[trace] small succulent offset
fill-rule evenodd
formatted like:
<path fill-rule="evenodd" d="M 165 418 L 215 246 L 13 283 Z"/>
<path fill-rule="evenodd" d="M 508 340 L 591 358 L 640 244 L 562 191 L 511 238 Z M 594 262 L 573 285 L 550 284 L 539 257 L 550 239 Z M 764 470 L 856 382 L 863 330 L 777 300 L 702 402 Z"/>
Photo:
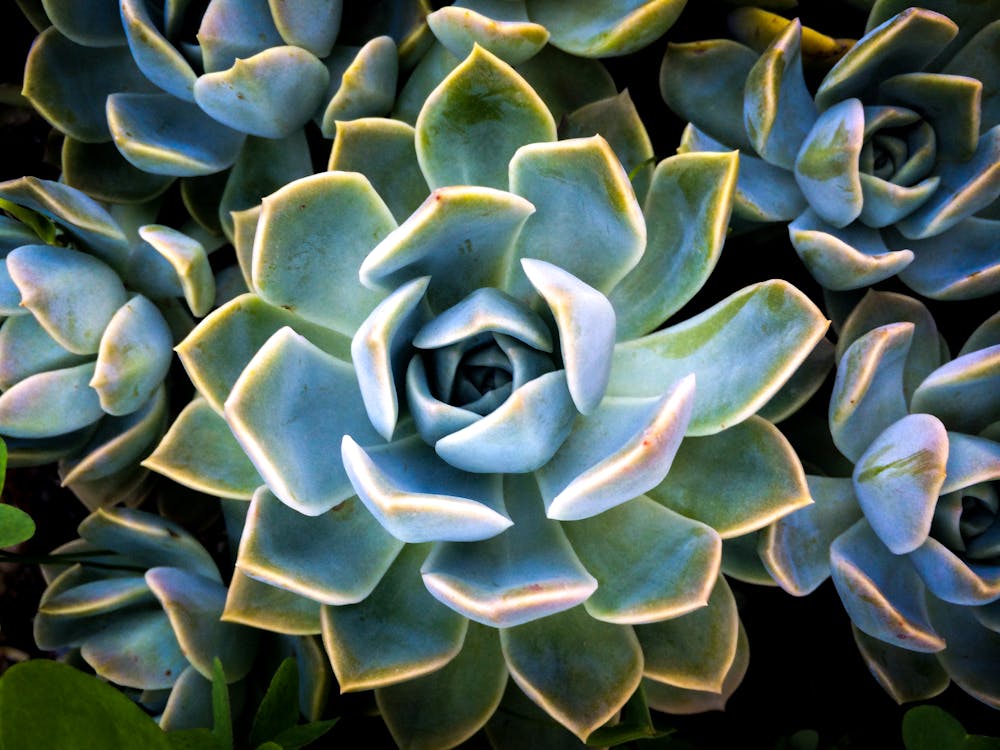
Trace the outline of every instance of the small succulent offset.
<path fill-rule="evenodd" d="M 845 322 L 839 347 L 840 359 L 828 418 L 836 448 L 854 464 L 851 478 L 809 476 L 814 505 L 779 520 L 763 533 L 759 549 L 763 561 L 779 584 L 796 595 L 810 592 L 830 574 L 855 627 L 856 642 L 874 675 L 898 702 L 930 698 L 946 688 L 950 679 L 977 698 L 1000 709 L 1000 507 L 1000 388 L 1000 314 L 980 326 L 950 362 L 932 317 L 921 303 L 901 295 L 870 292 Z"/>
<path fill-rule="evenodd" d="M 813 94 L 803 76 L 801 42 L 803 30 L 798 21 L 790 23 L 761 55 L 736 42 L 717 40 L 674 45 L 667 50 L 661 73 L 661 88 L 667 103 L 689 121 L 680 151 L 741 149 L 741 170 L 734 215 L 745 224 L 788 221 L 791 242 L 813 276 L 828 290 L 860 289 L 895 275 L 920 294 L 938 299 L 969 299 L 1000 290 L 1000 223 L 996 223 L 1000 178 L 1000 56 L 996 42 L 1000 27 L 993 4 L 941 1 L 903 10 L 883 1 L 874 6 L 866 33 L 825 76 Z"/>
<path fill-rule="evenodd" d="M 168 416 L 163 382 L 173 357 L 174 325 L 183 330 L 191 325 L 176 298 L 184 295 L 192 312 L 204 316 L 214 300 L 214 284 L 205 248 L 195 237 L 152 223 L 134 227 L 135 220 L 149 217 L 143 208 L 114 215 L 80 191 L 61 184 L 32 177 L 0 184 L 0 296 L 0 433 L 7 442 L 12 466 L 36 465 L 58 460 L 63 481 L 89 506 L 142 498 L 148 474 L 138 464 L 162 436 Z"/>
<path fill-rule="evenodd" d="M 682 324 L 651 333 L 696 293 L 714 266 L 725 235 L 736 175 L 736 154 L 681 154 L 658 164 L 642 209 L 617 156 L 601 136 L 557 141 L 554 118 L 534 90 L 506 63 L 477 46 L 426 99 L 415 125 L 371 117 L 337 133 L 330 171 L 294 181 L 236 217 L 237 252 L 251 291 L 210 314 L 177 349 L 199 392 L 146 464 L 188 485 L 228 498 L 251 500 L 224 618 L 286 633 L 321 633 L 342 690 L 372 689 L 396 741 L 406 746 L 454 746 L 485 725 L 501 702 L 524 701 L 507 676 L 536 704 L 582 739 L 610 720 L 643 683 L 650 706 L 681 712 L 718 707 L 743 677 L 747 653 L 734 602 L 720 570 L 721 538 L 746 534 L 809 502 L 801 466 L 776 428 L 753 414 L 777 392 L 820 339 L 828 324 L 813 303 L 788 283 L 775 281 L 749 286 Z M 512 731 L 512 723 L 494 719 L 486 729 L 496 743 Z M 738 452 L 725 478 L 706 468 Z M 347 137 L 355 171 L 340 171 Z"/>

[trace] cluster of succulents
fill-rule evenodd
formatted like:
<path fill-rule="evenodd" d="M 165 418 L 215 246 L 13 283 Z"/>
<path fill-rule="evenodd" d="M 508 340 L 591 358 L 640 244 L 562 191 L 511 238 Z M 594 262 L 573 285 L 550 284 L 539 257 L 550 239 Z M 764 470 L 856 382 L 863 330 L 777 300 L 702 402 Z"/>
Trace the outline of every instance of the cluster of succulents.
<path fill-rule="evenodd" d="M 555 0 L 387 0 L 362 8 L 332 0 L 213 0 L 194 2 L 24 0 L 22 9 L 39 30 L 24 70 L 24 97 L 62 137 L 59 183 L 27 176 L 0 183 L 0 428 L 13 468 L 58 463 L 59 478 L 92 512 L 41 567 L 47 584 L 33 624 L 36 644 L 122 688 L 170 731 L 212 727 L 213 675 L 239 698 L 284 654 L 299 661 L 301 712 L 312 722 L 327 712 L 328 693 L 373 690 L 378 713 L 399 747 L 451 748 L 482 732 L 494 747 L 603 745 L 652 729 L 647 709 L 674 715 L 721 709 L 745 677 L 751 649 L 730 582 L 773 585 L 803 597 L 832 578 L 866 665 L 897 702 L 930 699 L 950 684 L 1000 709 L 1000 311 L 974 322 L 956 355 L 933 315 L 963 317 L 995 302 L 1000 288 L 1000 9 L 995 2 L 929 0 L 918 7 L 878 0 L 852 40 L 832 40 L 796 20 L 745 7 L 731 12 L 732 39 L 672 41 L 689 11 L 684 0 L 566 3 Z M 654 150 L 655 127 L 599 59 L 615 56 L 649 67 L 643 48 L 664 44 L 663 67 L 640 71 L 687 127 L 668 153 Z M 728 241 L 765 255 L 786 235 L 821 291 L 813 296 L 781 277 L 715 279 Z"/>

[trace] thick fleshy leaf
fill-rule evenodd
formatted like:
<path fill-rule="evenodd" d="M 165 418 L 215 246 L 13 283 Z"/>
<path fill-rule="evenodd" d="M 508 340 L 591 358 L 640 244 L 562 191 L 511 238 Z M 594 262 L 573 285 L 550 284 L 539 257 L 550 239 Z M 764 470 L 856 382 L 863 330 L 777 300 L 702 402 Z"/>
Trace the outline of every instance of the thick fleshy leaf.
<path fill-rule="evenodd" d="M 712 434 L 741 421 L 764 405 L 794 372 L 822 337 L 828 324 L 814 304 L 802 293 L 784 281 L 774 280 L 746 287 L 698 315 L 682 323 L 633 341 L 622 342 L 616 346 L 608 395 L 631 396 L 659 396 L 664 384 L 674 382 L 693 372 L 698 380 L 694 409 L 688 435 Z M 733 352 L 740 352 L 740 367 L 732 366 Z"/>
<path fill-rule="evenodd" d="M 938 55 L 956 35 L 958 28 L 947 16 L 920 8 L 910 8 L 870 30 L 834 67 L 824 79 L 816 94 L 817 105 L 824 110 L 841 101 L 854 97 L 872 99 L 880 82 L 895 74 L 920 70 Z"/>
<path fill-rule="evenodd" d="M 211 672 L 213 659 L 217 658 L 222 662 L 227 682 L 233 682 L 245 676 L 253 664 L 259 632 L 242 626 L 218 621 L 226 599 L 226 588 L 217 582 L 176 568 L 156 567 L 146 571 L 145 577 L 147 584 L 159 600 L 169 618 L 175 635 L 185 655 L 191 663 L 206 679 Z"/>
<path fill-rule="evenodd" d="M 821 114 L 807 135 L 795 159 L 795 178 L 812 209 L 823 219 L 836 227 L 844 227 L 856 219 L 862 211 L 863 199 L 859 169 L 859 158 L 862 146 L 865 124 L 863 106 L 858 99 L 848 99 L 833 106 Z"/>
<path fill-rule="evenodd" d="M 853 631 L 855 642 L 870 671 L 886 692 L 899 704 L 932 698 L 944 691 L 950 683 L 950 678 L 939 662 L 937 655 L 918 652 L 895 646 L 870 636 L 854 626 Z"/>
<path fill-rule="evenodd" d="M 202 17 L 197 36 L 206 72 L 210 73 L 231 67 L 237 58 L 247 58 L 269 48 L 279 46 L 284 43 L 275 25 L 269 6 L 269 0 L 211 0 Z"/>
<path fill-rule="evenodd" d="M 528 15 L 534 21 L 543 25 L 551 34 L 550 43 L 567 52 L 584 57 L 600 57 L 624 55 L 638 50 L 655 40 L 672 26 L 685 6 L 687 0 L 630 0 L 624 3 L 604 1 L 588 3 L 585 15 L 579 9 L 555 0 L 526 0 Z"/>
<path fill-rule="evenodd" d="M 653 499 L 682 514 L 711 526 L 724 538 L 741 535 L 759 528 L 811 502 L 803 469 L 792 447 L 779 431 L 766 420 L 754 416 L 718 434 L 683 440 L 666 479 L 647 493 Z M 727 468 L 724 473 L 711 469 L 723 465 Z"/>
<path fill-rule="evenodd" d="M 701 131 L 719 142 L 725 150 L 740 149 L 742 154 L 754 155 L 754 151 L 743 125 L 744 89 L 746 79 L 759 57 L 751 48 L 729 40 L 708 40 L 689 43 L 668 45 L 660 72 L 660 90 L 667 105 L 683 119 L 691 122 Z"/>
<path fill-rule="evenodd" d="M 650 623 L 683 615 L 706 605 L 712 587 L 718 575 L 721 558 L 721 541 L 715 530 L 670 511 L 642 495 L 590 519 L 563 524 L 563 528 L 581 562 L 598 581 L 597 590 L 583 604 L 588 613 L 599 620 L 622 624 Z"/>
<path fill-rule="evenodd" d="M 892 555 L 863 518 L 836 539 L 830 549 L 833 580 L 845 608 L 856 626 L 868 635 L 891 644 L 924 653 L 941 652 L 946 643 L 929 622 L 922 581 L 906 557 Z"/>
<path fill-rule="evenodd" d="M 426 350 L 433 350 L 471 340 L 484 333 L 498 333 L 515 338 L 541 351 L 552 352 L 552 340 L 550 332 L 543 319 L 531 309 L 509 295 L 495 288 L 486 287 L 477 289 L 460 302 L 437 315 L 420 329 L 412 339 L 413 346 Z"/>
<path fill-rule="evenodd" d="M 873 531 L 894 554 L 904 554 L 913 551 L 927 539 L 933 517 L 935 505 L 945 478 L 948 444 L 945 428 L 938 419 L 926 414 L 910 414 L 897 421 L 878 435 L 857 461 L 852 479 L 858 501 Z"/>
<path fill-rule="evenodd" d="M 757 531 L 723 540 L 721 570 L 728 578 L 760 586 L 774 587 L 779 586 L 762 561 L 759 550 L 759 540 L 768 527 Z"/>
<path fill-rule="evenodd" d="M 433 673 L 404 682 L 375 689 L 375 696 L 378 709 L 398 746 L 414 750 L 428 750 L 459 745 L 478 731 L 495 712 L 503 696 L 508 674 L 495 629 L 470 622 L 461 652 L 445 666 Z"/>
<path fill-rule="evenodd" d="M 719 693 L 722 689 L 725 679 L 736 657 L 740 626 L 735 600 L 725 577 L 718 575 L 708 579 L 702 607 L 680 617 L 636 627 L 635 631 L 643 650 L 645 659 L 644 676 L 654 681 L 685 689 Z"/>
<path fill-rule="evenodd" d="M 353 366 L 327 354 L 289 328 L 282 328 L 265 343 L 244 370 L 225 403 L 225 416 L 234 434 L 271 490 L 289 507 L 309 516 L 321 515 L 355 493 L 340 459 L 339 446 L 344 435 L 350 433 L 363 443 L 382 442 L 368 420 Z"/>
<path fill-rule="evenodd" d="M 268 0 L 272 18 L 278 31 L 287 44 L 304 48 L 320 58 L 326 57 L 330 53 L 340 28 L 342 12 L 342 3 L 336 0 Z"/>
<path fill-rule="evenodd" d="M 913 261 L 914 253 L 908 249 L 890 250 L 877 230 L 856 222 L 839 228 L 822 219 L 813 208 L 808 208 L 789 225 L 789 237 L 796 251 L 814 278 L 825 288 L 839 291 L 866 287 L 895 275 L 907 267 Z"/>
<path fill-rule="evenodd" d="M 575 607 L 594 592 L 598 582 L 580 564 L 559 524 L 544 517 L 540 497 L 534 479 L 526 475 L 507 475 L 504 480 L 504 500 L 514 525 L 503 533 L 483 541 L 471 543 L 444 543 L 436 545 L 421 569 L 426 587 L 435 597 L 466 617 L 493 627 L 511 627 Z"/>
<path fill-rule="evenodd" d="M 606 294 L 640 261 L 646 241 L 646 229 L 641 210 L 627 175 L 608 143 L 600 136 L 590 138 L 529 145 L 518 150 L 510 164 L 510 190 L 532 202 L 537 211 L 527 222 L 517 239 L 515 257 L 547 261 L 577 277 L 581 281 Z M 515 296 L 524 297 L 530 289 L 529 280 L 518 266 L 512 264 L 507 287 Z M 569 225 L 577 229 L 572 233 L 564 231 Z"/>
<path fill-rule="evenodd" d="M 85 8 L 76 3 L 57 0 L 44 0 L 39 3 L 50 21 L 60 32 L 79 44 L 91 47 L 109 47 L 121 45 L 124 39 L 117 10 L 114 2 L 95 2 Z"/>
<path fill-rule="evenodd" d="M 970 77 L 921 72 L 911 72 L 894 76 L 883 81 L 880 86 L 880 95 L 895 104 L 917 108 L 937 133 L 948 136 L 937 139 L 937 152 L 942 160 L 964 161 L 970 158 L 975 151 L 980 132 L 980 106 L 983 84 L 978 80 Z"/>
<path fill-rule="evenodd" d="M 533 743 L 530 748 L 535 750 L 578 750 L 581 746 L 580 740 L 562 725 L 552 721 L 547 713 L 526 696 L 514 681 L 508 680 L 507 687 L 499 707 L 485 726 L 485 734 L 491 746 L 497 750 L 525 750 L 525 742 L 529 740 Z"/>
<path fill-rule="evenodd" d="M 106 629 L 88 638 L 81 648 L 81 656 L 102 678 L 123 686 L 144 689 L 162 689 L 171 687 L 189 663 L 177 643 L 167 615 L 158 609 L 138 609 L 116 617 L 115 627 Z"/>
<path fill-rule="evenodd" d="M 769 163 L 788 169 L 792 168 L 799 150 L 817 117 L 816 107 L 803 77 L 801 51 L 802 28 L 797 19 L 775 38 L 750 71 L 744 89 L 743 116 L 745 129 L 757 153 Z"/>
<path fill-rule="evenodd" d="M 949 431 L 948 436 L 949 445 L 945 481 L 940 491 L 942 495 L 970 487 L 976 484 L 1000 478 L 1000 444 L 984 438 Z"/>
<path fill-rule="evenodd" d="M 559 333 L 560 351 L 566 374 L 568 388 L 578 411 L 585 416 L 595 410 L 602 400 L 610 374 L 612 354 L 615 341 L 615 312 L 609 300 L 602 294 L 562 268 L 537 259 L 521 258 L 521 265 L 531 284 L 544 299 L 553 316 Z"/>
<path fill-rule="evenodd" d="M 578 420 L 565 443 L 550 461 L 538 470 L 537 475 L 548 517 L 560 520 L 577 520 L 596 515 L 638 496 L 659 484 L 667 474 L 683 437 L 690 417 L 695 386 L 693 376 L 688 376 L 672 386 L 661 398 L 640 399 L 610 398 L 604 400 L 588 418 Z"/>
<path fill-rule="evenodd" d="M 126 160 L 143 171 L 164 175 L 189 176 L 210 174 L 229 167 L 236 159 L 246 136 L 210 118 L 196 104 L 183 101 L 167 94 L 116 93 L 107 98 L 107 119 L 115 144 Z"/>
<path fill-rule="evenodd" d="M 328 102 L 320 120 L 323 135 L 329 138 L 334 136 L 340 122 L 358 118 L 388 115 L 395 100 L 398 71 L 398 58 L 396 45 L 389 36 L 381 36 L 370 40 L 358 50 L 351 48 L 337 48 L 326 62 L 329 70 Z"/>
<path fill-rule="evenodd" d="M 396 223 L 388 209 L 365 178 L 357 173 L 325 172 L 295 181 L 265 199 L 255 238 L 252 269 L 254 286 L 265 300 L 350 337 L 382 297 L 355 282 L 361 263 L 369 251 L 396 228 Z"/>
<path fill-rule="evenodd" d="M 195 398 L 178 416 L 153 453 L 143 461 L 143 465 L 188 487 L 220 497 L 249 500 L 263 481 L 233 435 L 227 423 L 203 398 Z"/>
<path fill-rule="evenodd" d="M 920 208 L 897 224 L 899 231 L 907 238 L 922 239 L 942 233 L 964 219 L 992 204 L 1000 195 L 1000 124 L 981 135 L 970 159 L 961 162 L 949 161 L 943 162 L 938 171 L 942 183 L 931 197 Z"/>
<path fill-rule="evenodd" d="M 523 145 L 556 140 L 556 127 L 551 115 L 540 98 L 511 67 L 481 47 L 477 47 L 429 96 L 421 109 L 416 125 L 416 145 L 418 159 L 427 182 L 433 188 L 455 185 L 477 185 L 505 189 L 508 185 L 508 164 L 516 151 Z"/>
<path fill-rule="evenodd" d="M 211 732 L 206 727 L 211 726 L 214 719 L 212 712 L 212 682 L 201 675 L 194 667 L 189 665 L 180 675 L 169 692 L 162 714 L 158 717 L 157 721 L 162 732 L 173 732 L 179 730 L 195 730 L 199 732 Z"/>
<path fill-rule="evenodd" d="M 43 438 L 69 433 L 92 424 L 104 415 L 97 393 L 88 384 L 94 373 L 94 362 L 67 368 L 42 372 L 26 378 L 5 391 L 0 397 L 0 434 L 16 438 Z"/>
<path fill-rule="evenodd" d="M 976 434 L 998 419 L 1000 411 L 1000 345 L 995 345 L 959 357 L 943 365 L 928 376 L 915 391 L 911 401 L 911 410 L 930 413 L 940 418 L 949 429 Z"/>
<path fill-rule="evenodd" d="M 442 8 L 428 15 L 427 22 L 437 39 L 454 55 L 463 58 L 469 54 L 477 44 L 511 65 L 516 65 L 534 56 L 549 40 L 549 32 L 544 26 L 529 21 L 522 1 L 514 3 L 492 2 L 480 0 L 467 0 L 453 6 Z"/>
<path fill-rule="evenodd" d="M 150 13 L 147 0 L 120 0 L 120 22 L 124 29 L 132 57 L 135 63 L 148 79 L 165 91 L 186 101 L 193 101 L 192 90 L 197 77 L 190 63 L 179 50 L 168 41 Z"/>
<path fill-rule="evenodd" d="M 464 617 L 437 602 L 420 582 L 418 569 L 427 553 L 426 545 L 405 545 L 391 567 L 371 594 L 356 604 L 323 607 L 321 614 L 324 644 L 341 690 L 345 692 L 381 687 L 405 681 L 439 670 L 457 656 L 461 649 L 469 623 Z"/>
<path fill-rule="evenodd" d="M 512 392 L 502 404 L 481 419 L 438 440 L 434 447 L 438 455 L 450 464 L 465 471 L 495 473 L 516 473 L 533 471 L 546 463 L 568 437 L 577 413 L 568 390 L 564 369 L 543 374 Z"/>
<path fill-rule="evenodd" d="M 38 373 L 70 367 L 85 363 L 89 360 L 90 356 L 73 354 L 60 345 L 52 338 L 31 314 L 8 317 L 0 326 L 0 389 L 6 390 L 25 378 Z"/>
<path fill-rule="evenodd" d="M 284 589 L 264 583 L 246 575 L 236 568 L 229 586 L 225 607 L 220 619 L 225 622 L 231 622 L 291 635 L 312 635 L 321 633 L 320 614 L 321 603 Z"/>
<path fill-rule="evenodd" d="M 595 729 L 609 720 L 627 701 L 638 687 L 642 676 L 643 662 L 642 650 L 632 628 L 594 620 L 581 606 L 515 627 L 505 627 L 500 630 L 501 645 L 511 676 L 526 694 L 552 717 L 583 740 Z"/>
<path fill-rule="evenodd" d="M 458 303 L 475 290 L 487 287 L 500 287 L 509 264 L 515 239 L 535 209 L 531 203 L 514 194 L 488 188 L 469 186 L 436 189 L 411 216 L 374 248 L 361 265 L 360 276 L 362 283 L 372 288 L 394 288 L 417 277 L 430 276 L 432 281 L 427 295 L 433 309 L 442 310 Z"/>
<path fill-rule="evenodd" d="M 592 102 L 617 96 L 618 91 L 613 79 L 608 71 L 599 61 L 565 53 L 551 45 L 546 45 L 538 54 L 518 66 L 518 71 L 543 100 L 557 122 L 561 122 L 565 116 Z"/>
<path fill-rule="evenodd" d="M 964 560 L 935 538 L 929 538 L 908 556 L 930 591 L 941 600 L 964 606 L 978 606 L 1000 599 L 1000 566 L 986 559 L 983 564 Z"/>
<path fill-rule="evenodd" d="M 281 307 L 270 305 L 255 294 L 248 294 L 238 297 L 207 316 L 189 336 L 177 346 L 176 350 L 192 382 L 213 408 L 221 414 L 224 402 L 245 367 L 271 336 L 283 327 L 291 327 L 325 351 L 345 362 L 350 359 L 350 340 L 341 334 L 311 323 Z"/>
<path fill-rule="evenodd" d="M 353 171 L 363 173 L 387 205 L 398 222 L 402 222 L 420 206 L 427 197 L 428 188 L 416 158 L 414 129 L 406 123 L 391 119 L 368 117 L 338 123 L 328 165 L 329 170 Z"/>
<path fill-rule="evenodd" d="M 717 263 L 725 239 L 736 187 L 739 158 L 735 152 L 723 154 L 681 154 L 662 160 L 653 173 L 651 185 L 643 206 L 647 229 L 647 241 L 641 260 L 611 291 L 609 298 L 615 309 L 618 339 L 624 341 L 649 333 L 690 300 L 702 286 Z"/>
<path fill-rule="evenodd" d="M 949 75 L 964 76 L 984 82 L 991 80 L 994 75 L 992 63 L 1000 34 L 1000 23 L 992 21 L 980 29 L 969 29 L 977 33 L 959 50 L 945 66 L 941 72 Z M 1000 91 L 995 87 L 984 87 L 981 103 L 981 129 L 985 131 L 1000 123 Z"/>
<path fill-rule="evenodd" d="M 939 177 L 931 177 L 909 187 L 903 187 L 872 175 L 860 173 L 863 204 L 862 211 L 858 218 L 865 225 L 875 228 L 881 228 L 895 224 L 913 212 L 927 201 L 938 187 L 940 183 Z"/>
<path fill-rule="evenodd" d="M 430 93 L 461 63 L 461 59 L 451 54 L 441 43 L 434 40 L 430 47 L 422 57 L 407 79 L 398 96 L 391 117 L 415 126 L 422 107 Z M 423 27 L 429 31 L 429 27 Z"/>
<path fill-rule="evenodd" d="M 774 423 L 780 422 L 791 416 L 807 403 L 823 384 L 834 365 L 835 346 L 825 337 L 816 346 L 793 375 L 771 399 L 758 411 L 758 415 Z"/>
<path fill-rule="evenodd" d="M 469 426 L 481 418 L 480 414 L 461 407 L 454 406 L 438 399 L 431 390 L 422 356 L 415 356 L 411 359 L 406 376 L 406 395 L 409 409 L 418 433 L 428 444 L 433 444 L 445 436 Z"/>
<path fill-rule="evenodd" d="M 974 608 L 950 605 L 931 598 L 929 602 L 931 621 L 949 646 L 936 656 L 953 681 L 969 694 L 995 708 L 1000 708 L 1000 680 L 995 666 L 1000 660 L 1000 634 L 982 626 L 975 616 Z"/>
<path fill-rule="evenodd" d="M 890 245 L 906 245 L 915 255 L 914 261 L 900 273 L 900 278 L 915 291 L 927 297 L 944 300 L 961 300 L 982 297 L 1000 290 L 1000 262 L 995 251 L 995 239 L 1000 229 L 1000 222 L 970 216 L 940 234 L 920 240 L 910 240 L 889 236 Z"/>
<path fill-rule="evenodd" d="M 386 533 L 358 499 L 351 497 L 317 517 L 306 516 L 286 506 L 264 486 L 253 495 L 240 545 L 237 566 L 244 574 L 324 604 L 343 605 L 361 601 L 370 594 L 404 546 Z"/>
<path fill-rule="evenodd" d="M 880 326 L 858 338 L 844 353 L 839 364 L 829 409 L 829 426 L 835 445 L 849 459 L 856 463 L 878 435 L 907 414 L 907 408 L 903 385 L 904 368 L 914 329 L 913 323 L 903 322 Z"/>
<path fill-rule="evenodd" d="M 807 483 L 813 503 L 772 523 L 762 531 L 758 546 L 759 556 L 770 574 L 784 590 L 796 596 L 805 596 L 813 591 L 830 576 L 830 546 L 839 535 L 857 522 L 861 516 L 850 479 L 837 477 L 807 476 Z"/>
<path fill-rule="evenodd" d="M 512 524 L 505 511 L 502 495 L 501 479 L 498 475 L 461 472 L 439 459 L 430 446 L 417 436 L 366 451 L 345 434 L 342 446 L 343 463 L 358 496 L 381 525 L 396 538 L 409 543 L 432 541 L 475 541 L 496 536 Z"/>
<path fill-rule="evenodd" d="M 66 184 L 83 191 L 98 200 L 116 203 L 140 203 L 157 198 L 173 183 L 173 177 L 151 174 L 138 169 L 126 161 L 113 143 L 90 144 L 67 137 L 63 141 L 61 160 L 63 172 L 62 178 Z"/>
<path fill-rule="evenodd" d="M 118 309 L 128 301 L 128 295 L 118 275 L 103 262 L 94 257 L 72 249 L 45 245 L 28 245 L 13 250 L 6 258 L 7 270 L 20 292 L 23 306 L 30 310 L 49 335 L 69 351 L 78 354 L 97 353 L 103 332 Z"/>

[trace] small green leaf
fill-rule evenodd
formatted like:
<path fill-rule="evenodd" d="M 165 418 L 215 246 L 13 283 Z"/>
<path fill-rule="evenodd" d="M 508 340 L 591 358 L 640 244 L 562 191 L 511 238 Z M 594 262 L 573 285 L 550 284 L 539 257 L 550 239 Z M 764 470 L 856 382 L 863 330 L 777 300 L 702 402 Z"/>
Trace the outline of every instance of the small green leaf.
<path fill-rule="evenodd" d="M 307 724 L 291 727 L 277 736 L 274 741 L 261 746 L 258 750 L 273 750 L 273 748 L 281 748 L 281 750 L 297 750 L 317 740 L 329 731 L 337 721 L 337 718 L 329 720 L 312 722 Z"/>
<path fill-rule="evenodd" d="M 46 244 L 56 244 L 57 228 L 54 222 L 42 215 L 4 199 L 0 199 L 0 208 L 28 227 Z"/>
<path fill-rule="evenodd" d="M 947 712 L 939 707 L 928 705 L 921 705 L 910 710 L 903 716 L 902 729 L 903 740 L 906 750 L 956 750 L 965 744 L 966 733 L 961 723 Z"/>
<path fill-rule="evenodd" d="M 0 504 L 0 548 L 4 548 L 19 544 L 31 538 L 35 531 L 35 524 L 28 514 L 16 507 L 5 504 Z M 5 447 L 0 452 L 0 456 L 3 456 L 3 460 L 0 464 L 0 478 L 2 478 L 3 466 L 5 462 Z M 2 487 L 2 481 L 0 481 L 0 487 Z"/>
<path fill-rule="evenodd" d="M 277 670 L 255 715 L 250 735 L 250 744 L 255 747 L 266 740 L 271 740 L 284 731 L 295 726 L 299 713 L 297 700 L 298 684 L 298 671 L 295 659 L 290 657 L 283 661 Z"/>
<path fill-rule="evenodd" d="M 191 729 L 166 732 L 170 750 L 222 750 L 222 746 L 211 730 L 204 728 Z"/>
<path fill-rule="evenodd" d="M 224 750 L 233 750 L 233 739 L 232 718 L 229 694 L 221 661 L 216 657 L 213 661 L 212 703 L 214 726 L 212 733 L 218 744 Z"/>
<path fill-rule="evenodd" d="M 618 745 L 635 740 L 654 739 L 668 736 L 674 733 L 674 729 L 659 730 L 653 725 L 644 691 L 640 686 L 622 709 L 619 721 L 613 726 L 600 727 L 588 736 L 586 743 L 589 746 L 605 747 Z"/>

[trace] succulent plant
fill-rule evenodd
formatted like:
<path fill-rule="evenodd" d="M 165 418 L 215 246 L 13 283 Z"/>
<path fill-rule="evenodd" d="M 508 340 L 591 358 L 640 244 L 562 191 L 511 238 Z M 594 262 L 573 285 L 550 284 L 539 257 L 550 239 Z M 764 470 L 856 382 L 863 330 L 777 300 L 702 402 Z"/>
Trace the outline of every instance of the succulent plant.
<path fill-rule="evenodd" d="M 866 33 L 823 78 L 815 92 L 809 91 L 802 73 L 801 42 L 803 31 L 798 21 L 790 23 L 762 54 L 735 42 L 718 39 L 670 46 L 661 69 L 661 88 L 667 103 L 689 121 L 680 150 L 741 150 L 741 172 L 733 215 L 746 224 L 787 221 L 792 244 L 814 277 L 828 290 L 860 289 L 895 275 L 920 294 L 941 299 L 966 299 L 990 294 L 1000 288 L 1000 227 L 995 220 L 1000 191 L 1000 101 L 997 78 L 1000 65 L 996 42 L 1000 24 L 992 4 L 942 1 L 903 10 L 900 3 L 876 3 Z"/>
<path fill-rule="evenodd" d="M 167 421 L 167 404 L 163 383 L 171 363 L 175 331 L 181 335 L 192 326 L 176 298 L 184 296 L 193 314 L 204 315 L 213 303 L 214 284 L 205 246 L 194 236 L 154 224 L 147 206 L 113 214 L 80 191 L 59 183 L 23 177 L 0 185 L 0 304 L 0 433 L 7 442 L 12 466 L 37 465 L 59 460 L 63 480 L 89 506 L 142 499 L 148 473 L 137 465 L 161 437 Z"/>
<path fill-rule="evenodd" d="M 754 413 L 777 392 L 822 336 L 827 323 L 805 295 L 781 280 L 749 286 L 682 324 L 652 332 L 698 291 L 716 263 L 725 234 L 737 169 L 735 154 L 684 154 L 658 164 L 642 209 L 614 150 L 599 136 L 556 141 L 555 119 L 533 89 L 510 66 L 478 46 L 429 96 L 413 126 L 371 117 L 338 130 L 329 171 L 294 181 L 235 217 L 237 253 L 251 291 L 210 314 L 177 349 L 198 393 L 146 464 L 183 483 L 220 496 L 251 501 L 224 618 L 286 633 L 321 632 L 342 691 L 372 688 L 394 737 L 405 746 L 453 746 L 483 726 L 501 701 L 525 700 L 506 690 L 509 675 L 530 700 L 582 739 L 612 718 L 643 682 L 650 706 L 682 712 L 720 706 L 742 677 L 747 655 L 732 596 L 720 571 L 720 539 L 752 531 L 809 501 L 800 464 L 778 431 Z M 705 468 L 738 450 L 741 457 L 722 478 Z M 491 739 L 513 731 L 510 724 L 492 723 Z"/>
<path fill-rule="evenodd" d="M 854 464 L 851 477 L 809 476 L 813 505 L 778 520 L 761 535 L 759 553 L 778 584 L 794 594 L 807 594 L 830 575 L 854 624 L 857 644 L 875 677 L 898 702 L 925 699 L 943 691 L 951 679 L 976 698 L 1000 708 L 1000 684 L 996 667 L 1000 654 L 1000 517 L 997 500 L 1000 475 L 1000 390 L 1000 315 L 995 315 L 976 330 L 956 357 L 950 361 L 930 313 L 917 301 L 899 294 L 869 292 L 845 322 L 838 348 L 839 364 L 829 412 L 829 425 L 836 447 Z"/>

